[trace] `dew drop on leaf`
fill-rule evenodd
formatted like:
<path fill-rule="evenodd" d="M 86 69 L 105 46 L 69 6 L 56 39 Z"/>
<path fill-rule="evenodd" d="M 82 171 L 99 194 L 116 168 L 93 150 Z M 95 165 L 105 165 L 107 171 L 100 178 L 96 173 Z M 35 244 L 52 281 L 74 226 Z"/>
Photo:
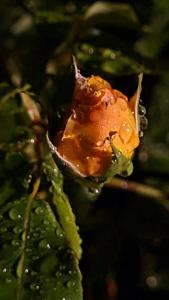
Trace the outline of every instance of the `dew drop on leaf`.
<path fill-rule="evenodd" d="M 33 291 L 39 291 L 40 287 L 38 284 L 34 283 L 33 282 L 30 286 L 30 289 Z"/>
<path fill-rule="evenodd" d="M 29 273 L 29 269 L 27 268 L 25 268 L 24 273 L 27 274 Z"/>
<path fill-rule="evenodd" d="M 44 211 L 44 209 L 42 207 L 38 207 L 35 209 L 35 213 L 38 214 L 38 215 L 43 213 Z"/>
<path fill-rule="evenodd" d="M 18 226 L 16 226 L 15 228 L 14 226 L 13 232 L 17 234 L 20 234 L 22 232 L 22 228 Z"/>
<path fill-rule="evenodd" d="M 39 236 L 39 232 L 33 232 L 32 236 L 35 238 L 38 238 Z"/>
<path fill-rule="evenodd" d="M 19 246 L 19 241 L 17 240 L 12 240 L 11 242 L 12 246 L 17 247 Z"/>
<path fill-rule="evenodd" d="M 56 271 L 55 276 L 57 277 L 61 277 L 62 275 L 62 273 L 60 271 Z"/>
<path fill-rule="evenodd" d="M 8 277 L 5 279 L 6 284 L 7 283 L 8 284 L 12 283 L 12 278 Z"/>
<path fill-rule="evenodd" d="M 44 220 L 43 223 L 45 226 L 49 225 L 51 223 L 47 220 Z"/>
<path fill-rule="evenodd" d="M 36 271 L 32 271 L 31 274 L 31 276 L 36 276 L 37 274 L 37 272 Z"/>
<path fill-rule="evenodd" d="M 101 188 L 96 188 L 90 187 L 88 190 L 90 194 L 93 194 L 91 195 L 96 196 L 100 194 L 101 190 Z"/>
<path fill-rule="evenodd" d="M 71 280 L 69 280 L 66 284 L 67 287 L 70 288 L 74 287 L 75 286 L 75 282 Z"/>
<path fill-rule="evenodd" d="M 2 270 L 3 273 L 6 273 L 7 272 L 7 268 L 5 266 Z"/>
<path fill-rule="evenodd" d="M 3 233 L 7 232 L 7 227 L 4 226 L 0 228 L 0 232 Z"/>
<path fill-rule="evenodd" d="M 59 267 L 59 271 L 60 270 L 62 271 L 66 269 L 66 266 L 64 265 L 60 265 Z"/>
<path fill-rule="evenodd" d="M 12 208 L 9 212 L 9 216 L 12 220 L 16 221 L 17 219 L 21 219 L 22 216 L 21 215 L 16 208 Z"/>
<path fill-rule="evenodd" d="M 42 240 L 40 241 L 38 246 L 40 247 L 38 248 L 43 248 L 50 249 L 51 247 L 49 243 L 45 238 L 44 240 Z"/>
<path fill-rule="evenodd" d="M 33 257 L 32 255 L 32 260 L 36 261 L 37 259 L 38 261 L 39 257 L 38 255 L 34 255 Z"/>
<path fill-rule="evenodd" d="M 58 237 L 62 238 L 63 237 L 63 233 L 57 228 L 55 232 Z"/>

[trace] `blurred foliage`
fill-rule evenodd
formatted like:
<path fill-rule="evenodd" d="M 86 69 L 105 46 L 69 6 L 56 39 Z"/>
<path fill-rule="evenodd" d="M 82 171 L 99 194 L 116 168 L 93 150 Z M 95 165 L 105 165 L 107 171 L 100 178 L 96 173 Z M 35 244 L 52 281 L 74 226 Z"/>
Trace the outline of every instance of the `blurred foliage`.
<path fill-rule="evenodd" d="M 81 276 L 78 263 L 81 253 L 80 240 L 71 207 L 73 208 L 83 241 L 83 256 L 80 264 L 83 275 L 84 300 L 169 299 L 169 261 L 168 257 L 169 245 L 169 208 L 168 204 L 169 144 L 168 122 L 169 106 L 169 62 L 168 58 L 169 44 L 169 0 L 146 0 L 106 1 L 91 1 L 1 0 L 0 7 L 1 16 L 0 37 L 1 41 L 0 54 L 0 209 L 0 299 L 50 299 L 65 300 L 82 299 Z M 99 196 L 91 194 L 85 187 L 80 186 L 69 178 L 63 178 L 50 156 L 46 141 L 47 126 L 54 133 L 62 127 L 61 118 L 69 111 L 74 85 L 74 77 L 71 67 L 73 53 L 76 57 L 83 75 L 98 74 L 109 81 L 115 89 L 119 89 L 130 97 L 137 86 L 137 73 L 144 72 L 142 98 L 147 111 L 149 125 L 134 159 L 134 172 L 128 181 L 117 178 L 106 185 Z M 70 204 L 64 192 L 69 196 Z"/>

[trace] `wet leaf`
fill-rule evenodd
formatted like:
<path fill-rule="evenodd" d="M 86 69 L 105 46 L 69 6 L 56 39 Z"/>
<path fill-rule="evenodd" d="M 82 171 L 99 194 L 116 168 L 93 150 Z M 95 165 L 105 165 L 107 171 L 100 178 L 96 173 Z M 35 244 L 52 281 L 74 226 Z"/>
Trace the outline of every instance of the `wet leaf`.
<path fill-rule="evenodd" d="M 5 124 L 4 140 L 1 136 L 0 158 L 1 156 L 0 171 L 0 255 L 0 299 L 5 300 L 10 299 L 23 300 L 36 298 L 40 300 L 45 299 L 51 300 L 66 299 L 74 300 L 82 298 L 81 275 L 79 270 L 78 261 L 80 257 L 80 242 L 75 223 L 75 219 L 68 200 L 65 195 L 62 188 L 62 177 L 50 160 L 45 159 L 43 173 L 39 167 L 42 153 L 45 153 L 43 143 L 44 139 L 43 130 L 34 130 L 33 124 L 40 119 L 40 115 L 33 100 L 28 97 L 24 98 L 23 103 L 14 93 L 14 97 L 6 97 L 5 101 L 0 103 L 0 114 L 4 114 L 4 118 L 8 120 L 8 126 Z M 24 137 L 24 142 L 17 137 L 18 127 L 29 127 L 27 130 L 31 132 L 32 140 L 29 139 L 29 135 Z M 22 105 L 26 107 L 29 119 Z M 29 109 L 33 109 L 33 119 Z M 9 128 L 12 124 L 12 135 Z M 38 143 L 33 142 L 39 137 Z"/>
<path fill-rule="evenodd" d="M 75 217 L 73 213 L 69 202 L 66 196 L 63 191 L 62 184 L 62 176 L 60 172 L 53 162 L 52 158 L 48 157 L 50 158 L 44 162 L 44 172 L 47 173 L 48 178 L 51 182 L 53 187 L 53 201 L 57 211 L 59 218 L 60 225 L 61 225 L 65 232 L 66 237 L 69 243 L 77 258 L 80 259 L 81 255 L 81 245 L 80 247 L 81 241 L 78 232 L 78 230 L 75 221 Z"/>
<path fill-rule="evenodd" d="M 33 194 L 29 196 L 15 200 L 3 205 L 0 210 L 1 218 L 1 240 L 0 263 L 1 272 L 0 279 L 0 299 L 32 299 L 36 296 L 36 299 L 62 299 L 66 298 L 73 299 L 81 299 L 80 274 L 78 268 L 77 261 L 74 256 L 74 254 L 69 246 L 65 237 L 65 232 L 57 221 L 53 212 L 48 202 L 40 200 L 38 197 L 32 198 Z"/>
<path fill-rule="evenodd" d="M 113 3 L 104 1 L 96 1 L 95 3 L 90 6 L 87 10 L 83 19 L 87 22 L 88 26 L 91 25 L 97 26 L 98 25 L 103 25 L 119 27 L 131 28 L 138 25 L 138 21 L 137 16 L 133 8 L 129 4 L 121 3 Z"/>

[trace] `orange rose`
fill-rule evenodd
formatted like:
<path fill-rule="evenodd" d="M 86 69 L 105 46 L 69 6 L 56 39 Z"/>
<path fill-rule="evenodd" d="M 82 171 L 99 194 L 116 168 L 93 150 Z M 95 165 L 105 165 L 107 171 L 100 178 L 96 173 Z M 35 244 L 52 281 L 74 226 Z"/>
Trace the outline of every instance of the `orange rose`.
<path fill-rule="evenodd" d="M 135 148 L 139 145 L 138 106 L 141 88 L 141 75 L 139 87 L 130 102 L 125 95 L 119 91 L 112 88 L 109 83 L 98 76 L 93 76 L 86 78 L 82 76 L 76 66 L 75 60 L 74 59 L 76 81 L 74 93 L 73 97 L 72 112 L 68 119 L 64 130 L 62 134 L 58 134 L 55 146 L 58 152 L 58 155 L 72 168 L 79 174 L 85 177 L 91 176 L 98 177 L 104 176 L 104 175 L 110 167 L 116 154 L 114 149 L 117 149 L 127 160 L 131 159 Z"/>

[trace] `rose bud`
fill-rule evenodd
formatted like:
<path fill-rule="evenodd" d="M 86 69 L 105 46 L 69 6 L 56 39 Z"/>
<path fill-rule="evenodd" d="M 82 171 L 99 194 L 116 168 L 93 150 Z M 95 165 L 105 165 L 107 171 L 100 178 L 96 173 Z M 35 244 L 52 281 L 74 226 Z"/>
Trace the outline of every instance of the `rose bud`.
<path fill-rule="evenodd" d="M 139 116 L 138 112 L 140 95 L 141 91 L 142 74 L 139 75 L 139 82 L 136 92 L 130 101 L 122 92 L 112 88 L 110 84 L 99 76 L 92 75 L 87 78 L 82 76 L 77 68 L 75 58 L 73 58 L 75 71 L 75 86 L 71 110 L 71 113 L 66 122 L 64 130 L 51 139 L 50 135 L 48 135 L 48 143 L 54 154 L 55 159 L 59 165 L 63 166 L 72 174 L 81 179 L 86 178 L 97 182 L 101 179 L 105 180 L 111 176 L 124 173 L 130 173 L 131 169 L 131 161 L 134 151 L 139 146 Z"/>

